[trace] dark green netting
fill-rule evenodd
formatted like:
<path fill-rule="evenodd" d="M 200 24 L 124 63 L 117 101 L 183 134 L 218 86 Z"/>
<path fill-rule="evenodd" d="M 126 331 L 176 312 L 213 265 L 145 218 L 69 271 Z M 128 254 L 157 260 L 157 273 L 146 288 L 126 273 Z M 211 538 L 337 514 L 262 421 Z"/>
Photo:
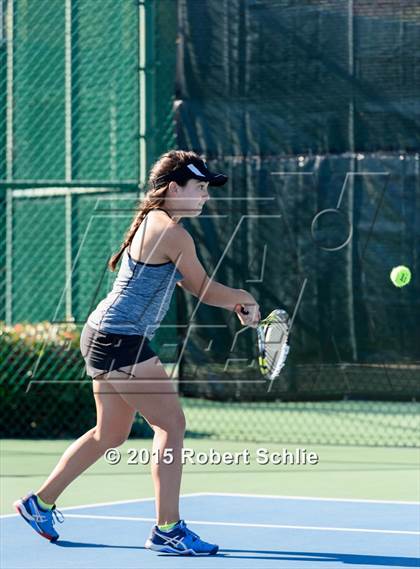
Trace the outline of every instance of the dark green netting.
<path fill-rule="evenodd" d="M 96 0 L 72 0 L 72 58 L 66 62 L 66 14 L 62 3 L 15 0 L 12 18 L 7 15 L 0 44 L 0 300 L 0 369 L 4 436 L 72 436 L 81 434 L 95 422 L 94 402 L 78 347 L 78 333 L 91 308 L 110 290 L 115 274 L 106 271 L 106 259 L 116 250 L 135 208 L 142 162 L 148 165 L 170 146 L 192 149 L 205 154 L 211 167 L 226 171 L 230 179 L 226 187 L 213 190 L 202 216 L 185 224 L 197 241 L 197 249 L 207 271 L 224 284 L 252 291 L 265 313 L 280 305 L 293 312 L 302 291 L 291 337 L 292 348 L 289 363 L 268 394 L 255 366 L 255 331 L 241 329 L 238 319 L 221 309 L 201 305 L 179 290 L 154 346 L 165 363 L 174 362 L 186 337 L 178 384 L 191 436 L 233 439 L 418 446 L 419 346 L 419 154 L 418 135 L 420 124 L 418 47 L 420 39 L 420 9 L 417 2 L 304 1 L 298 4 L 280 0 L 148 0 L 144 3 L 106 0 L 98 12 Z M 389 281 L 390 268 L 401 263 L 411 267 L 413 282 L 399 291 Z M 69 314 L 75 322 L 53 335 L 46 347 L 42 341 L 53 320 L 66 320 Z M 145 49 L 146 91 L 140 92 L 140 50 Z M 132 434 L 151 435 L 146 423 L 138 418 Z M 147 35 L 141 38 L 140 9 L 144 7 Z M 141 143 L 146 144 L 147 156 L 141 154 Z M 71 195 L 54 191 L 69 188 Z"/>

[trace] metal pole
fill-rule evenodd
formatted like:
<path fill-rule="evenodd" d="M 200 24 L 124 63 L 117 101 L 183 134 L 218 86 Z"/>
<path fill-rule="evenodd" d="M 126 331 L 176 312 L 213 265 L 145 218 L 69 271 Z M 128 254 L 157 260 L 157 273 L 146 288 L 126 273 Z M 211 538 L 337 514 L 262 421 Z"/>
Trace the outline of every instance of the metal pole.
<path fill-rule="evenodd" d="M 72 0 L 66 0 L 65 7 L 65 178 L 67 182 L 72 182 Z"/>
<path fill-rule="evenodd" d="M 348 0 L 348 61 L 349 73 L 351 80 L 351 89 L 350 94 L 348 123 L 349 135 L 350 165 L 350 171 L 354 174 L 356 165 L 355 154 L 354 115 L 354 17 L 354 9 L 353 0 Z M 354 312 L 353 268 L 353 237 L 350 241 L 347 247 L 347 264 L 348 268 L 347 275 L 347 284 L 348 292 L 347 296 L 349 301 L 348 309 L 349 321 L 349 337 L 352 353 L 353 361 L 357 361 L 358 356 L 357 349 Z M 349 223 L 353 228 L 354 214 L 354 175 L 350 175 L 348 178 L 349 185 L 347 194 L 348 212 Z"/>
<path fill-rule="evenodd" d="M 12 194 L 13 190 L 9 189 L 6 189 L 6 256 L 5 260 L 6 280 L 5 284 L 6 292 L 6 296 L 5 300 L 6 304 L 5 309 L 5 317 L 6 325 L 11 326 L 13 318 L 13 280 L 12 276 L 13 266 L 12 262 L 13 244 L 13 199 Z"/>
<path fill-rule="evenodd" d="M 147 137 L 146 114 L 146 106 L 147 102 L 146 97 L 146 11 L 145 0 L 140 0 L 138 8 L 138 43 L 139 47 L 138 51 L 139 73 L 139 183 L 141 187 L 146 183 L 147 167 Z"/>
<path fill-rule="evenodd" d="M 7 0 L 6 17 L 6 36 L 7 64 L 6 95 L 7 99 L 6 106 L 6 180 L 12 180 L 14 171 L 13 162 L 14 139 L 13 122 L 14 98 L 14 16 L 14 0 Z M 13 248 L 13 211 L 12 190 L 6 188 L 6 284 L 6 296 L 5 317 L 7 325 L 11 325 L 13 318 L 13 266 L 12 262 Z"/>
<path fill-rule="evenodd" d="M 65 178 L 66 182 L 72 182 L 72 0 L 66 0 L 65 7 Z M 71 190 L 67 190 L 65 198 L 65 284 L 66 289 L 65 298 L 65 321 L 74 321 L 72 306 L 72 204 L 73 200 Z"/>
<path fill-rule="evenodd" d="M 155 0 L 146 0 L 146 25 L 145 29 L 146 37 L 146 101 L 147 139 L 146 170 L 149 170 L 155 157 L 155 134 L 156 130 L 155 125 L 156 121 L 155 94 L 156 68 L 155 53 L 154 45 L 156 24 L 155 19 Z"/>
<path fill-rule="evenodd" d="M 154 106 L 155 96 L 155 64 L 154 41 L 155 19 L 155 7 L 154 0 L 140 0 L 139 5 L 139 16 L 138 20 L 139 26 L 138 34 L 139 38 L 139 151 L 139 185 L 143 187 L 147 180 L 147 174 L 152 162 L 154 158 L 154 132 L 155 110 Z"/>

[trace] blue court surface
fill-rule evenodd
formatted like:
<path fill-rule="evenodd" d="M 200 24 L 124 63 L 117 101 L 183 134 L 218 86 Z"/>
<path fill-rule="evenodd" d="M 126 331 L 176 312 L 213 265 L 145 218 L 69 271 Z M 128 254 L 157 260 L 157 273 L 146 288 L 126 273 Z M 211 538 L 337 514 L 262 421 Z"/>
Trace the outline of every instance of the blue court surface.
<path fill-rule="evenodd" d="M 181 517 L 186 520 L 190 528 L 208 541 L 219 544 L 220 550 L 216 556 L 188 558 L 156 553 L 144 549 L 144 543 L 155 520 L 154 499 L 149 499 L 62 508 L 65 523 L 56 526 L 61 538 L 54 544 L 37 535 L 18 515 L 6 515 L 1 518 L 1 569 L 29 568 L 33 569 L 80 568 L 110 569 L 153 568 L 184 568 L 188 565 L 203 569 L 216 567 L 234 569 L 279 567 L 284 568 L 342 568 L 346 566 L 359 568 L 390 567 L 420 567 L 420 503 L 328 499 L 314 498 L 203 493 L 181 496 Z"/>

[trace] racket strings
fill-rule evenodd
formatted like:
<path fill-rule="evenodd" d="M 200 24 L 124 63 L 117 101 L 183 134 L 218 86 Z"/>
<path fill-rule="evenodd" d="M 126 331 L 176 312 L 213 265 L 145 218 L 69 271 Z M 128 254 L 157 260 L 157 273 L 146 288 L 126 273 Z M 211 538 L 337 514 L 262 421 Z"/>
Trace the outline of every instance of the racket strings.
<path fill-rule="evenodd" d="M 288 328 L 284 321 L 277 321 L 273 318 L 265 325 L 262 337 L 261 345 L 263 353 L 262 363 L 266 373 L 270 379 L 276 377 L 280 372 L 285 363 L 289 351 L 289 347 L 287 343 L 288 337 Z"/>

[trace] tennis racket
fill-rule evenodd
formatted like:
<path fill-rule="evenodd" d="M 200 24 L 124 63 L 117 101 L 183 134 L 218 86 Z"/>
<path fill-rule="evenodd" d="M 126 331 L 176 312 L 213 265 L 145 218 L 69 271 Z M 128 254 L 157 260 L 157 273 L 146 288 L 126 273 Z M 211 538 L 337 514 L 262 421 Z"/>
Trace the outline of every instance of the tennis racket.
<path fill-rule="evenodd" d="M 288 339 L 290 327 L 290 319 L 288 313 L 282 309 L 275 309 L 264 319 L 259 322 L 257 329 L 258 350 L 259 354 L 258 359 L 260 372 L 266 379 L 273 380 L 279 375 L 285 364 L 289 350 Z M 249 313 L 245 308 L 241 306 L 241 311 L 244 315 Z M 271 383 L 269 389 L 271 389 Z"/>

